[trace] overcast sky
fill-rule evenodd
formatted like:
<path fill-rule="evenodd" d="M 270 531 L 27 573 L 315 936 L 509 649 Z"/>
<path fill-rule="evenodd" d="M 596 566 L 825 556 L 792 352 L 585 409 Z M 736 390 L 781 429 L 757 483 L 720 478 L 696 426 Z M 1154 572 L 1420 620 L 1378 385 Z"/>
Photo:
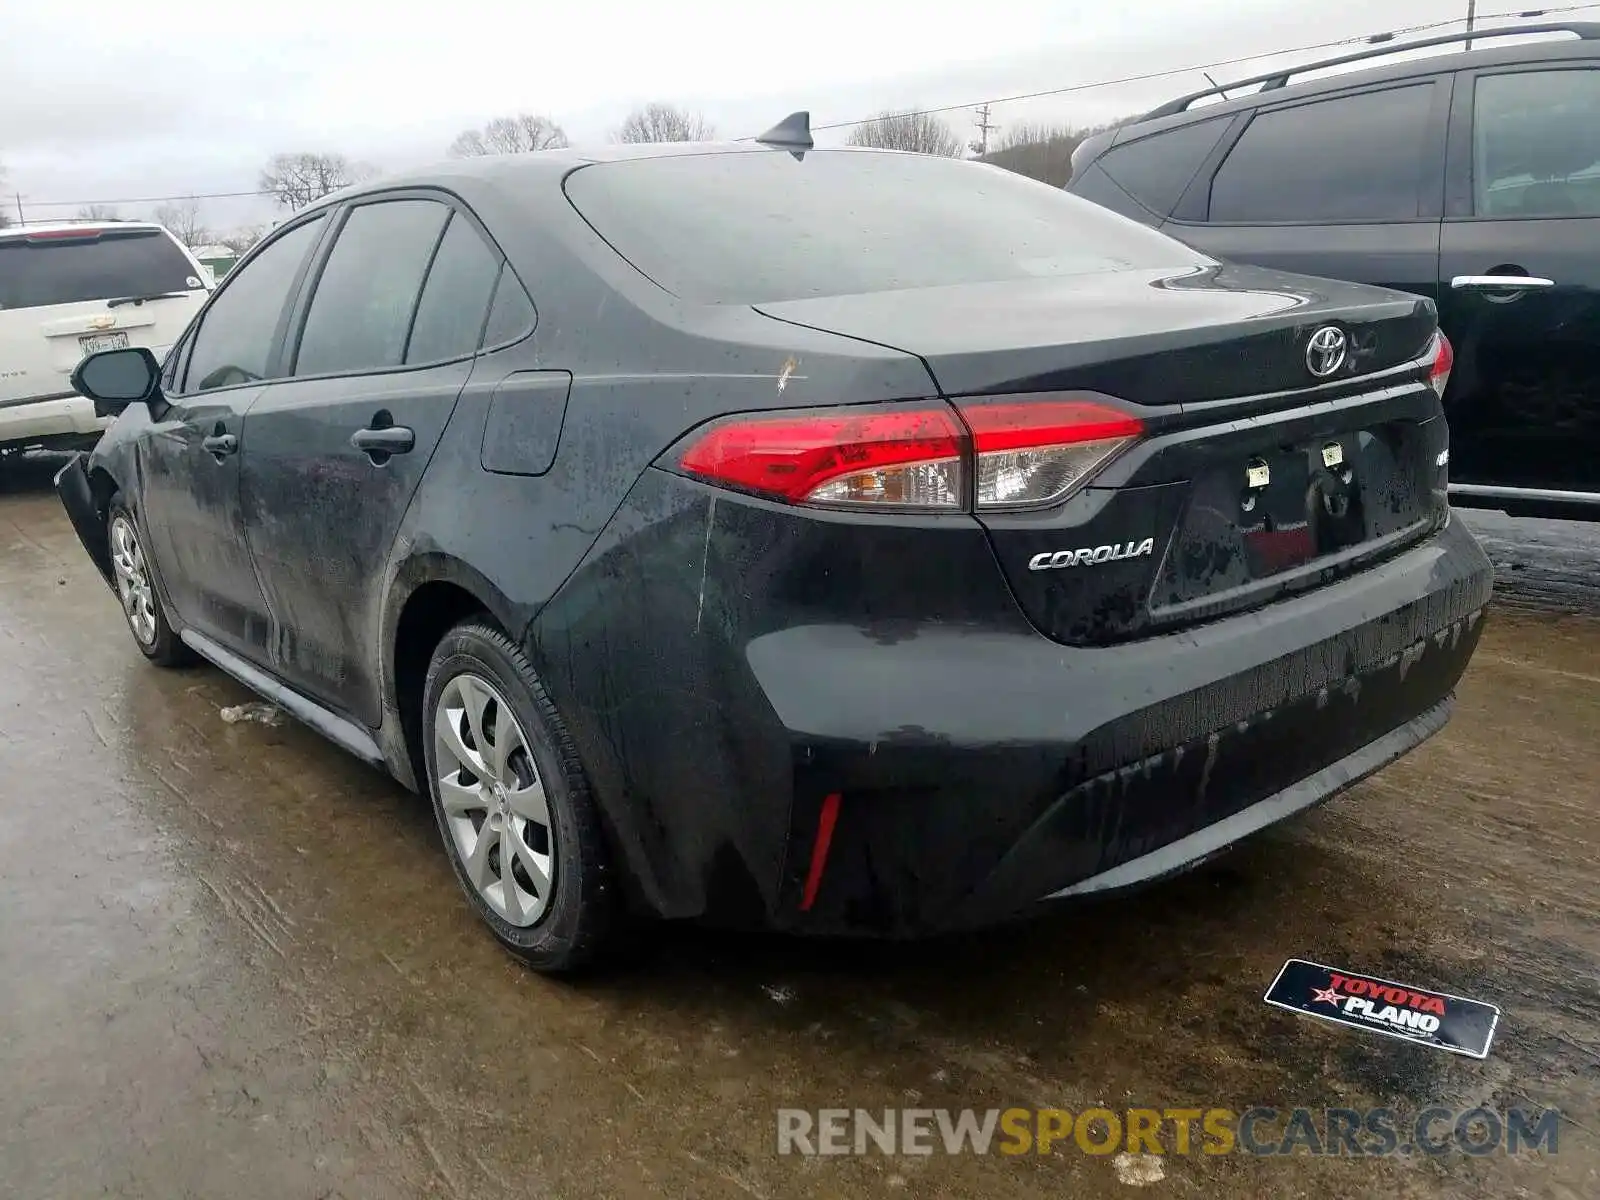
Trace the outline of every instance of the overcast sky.
<path fill-rule="evenodd" d="M 621 0 L 455 0 L 439 5 L 336 4 L 325 0 L 277 0 L 268 6 L 213 0 L 141 0 L 139 4 L 92 6 L 69 18 L 51 6 L 8 4 L 0 22 L 0 161 L 30 220 L 72 215 L 83 201 L 119 201 L 122 216 L 148 215 L 136 198 L 252 190 L 264 159 L 278 151 L 328 150 L 391 168 L 439 158 L 455 133 L 495 115 L 525 111 L 550 114 L 576 143 L 604 139 L 634 104 L 656 98 L 698 109 L 729 137 L 755 134 L 795 108 L 810 108 L 814 124 L 852 120 L 882 109 L 952 105 L 1201 64 L 1462 16 L 1466 0 L 1094 0 L 1009 0 L 963 5 L 929 0 L 805 0 L 799 3 Z M 1094 122 L 1138 111 L 1206 81 L 1194 73 L 994 107 L 992 119 L 1002 127 L 1026 121 Z M 271 217 L 267 201 L 246 198 L 203 200 L 203 215 L 211 226 L 225 228 Z M 1270 68 L 1277 59 L 1216 69 L 1219 82 Z M 946 117 L 967 135 L 974 115 L 966 108 Z M 1516 10 L 1516 3 L 1480 0 L 1485 13 Z"/>

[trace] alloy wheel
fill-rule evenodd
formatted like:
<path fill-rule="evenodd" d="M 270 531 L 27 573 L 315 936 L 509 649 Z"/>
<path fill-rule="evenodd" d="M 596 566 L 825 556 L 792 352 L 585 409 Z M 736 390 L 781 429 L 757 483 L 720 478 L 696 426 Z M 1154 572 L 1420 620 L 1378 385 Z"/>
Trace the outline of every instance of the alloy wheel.
<path fill-rule="evenodd" d="M 556 842 L 545 791 L 523 730 L 503 696 L 482 677 L 467 672 L 451 678 L 442 691 L 432 720 L 438 793 L 451 846 L 472 886 L 494 913 L 513 926 L 526 928 L 537 924 L 548 910 L 556 877 Z"/>
<path fill-rule="evenodd" d="M 142 646 L 149 647 L 155 644 L 157 633 L 156 603 L 146 558 L 131 518 L 119 511 L 113 518 L 110 529 L 111 557 L 117 590 L 131 631 Z"/>

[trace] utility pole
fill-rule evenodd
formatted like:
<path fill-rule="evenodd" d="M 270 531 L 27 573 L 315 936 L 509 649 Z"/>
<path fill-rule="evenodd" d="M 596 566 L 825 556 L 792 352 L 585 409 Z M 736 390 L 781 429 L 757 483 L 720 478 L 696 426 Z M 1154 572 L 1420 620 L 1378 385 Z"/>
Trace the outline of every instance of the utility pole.
<path fill-rule="evenodd" d="M 1476 0 L 1467 0 L 1466 32 L 1470 35 L 1475 26 Z M 1472 40 L 1469 35 L 1465 43 L 1464 50 L 1471 50 L 1472 46 Z"/>
<path fill-rule="evenodd" d="M 23 210 L 21 193 L 19 192 L 15 194 L 15 199 L 19 224 L 25 223 L 25 219 Z"/>
<path fill-rule="evenodd" d="M 978 118 L 975 124 L 980 136 L 970 144 L 970 148 L 980 157 L 985 156 L 988 152 L 989 133 L 998 129 L 997 125 L 990 123 L 990 105 L 986 103 L 978 109 Z"/>

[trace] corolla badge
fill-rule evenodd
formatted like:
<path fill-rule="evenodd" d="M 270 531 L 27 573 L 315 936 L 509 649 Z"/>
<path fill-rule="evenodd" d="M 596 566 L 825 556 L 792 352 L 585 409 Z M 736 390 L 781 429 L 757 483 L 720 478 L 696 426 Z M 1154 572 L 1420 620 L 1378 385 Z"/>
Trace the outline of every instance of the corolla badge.
<path fill-rule="evenodd" d="M 1071 567 L 1099 565 L 1108 562 L 1144 557 L 1153 554 L 1154 538 L 1147 538 L 1137 543 L 1130 541 L 1122 545 L 1107 545 L 1038 553 L 1027 562 L 1030 571 L 1039 571 Z"/>
<path fill-rule="evenodd" d="M 1317 329 L 1308 340 L 1305 355 L 1307 368 L 1314 377 L 1323 378 L 1333 375 L 1345 363 L 1348 350 L 1348 340 L 1344 331 L 1336 326 L 1328 325 Z"/>

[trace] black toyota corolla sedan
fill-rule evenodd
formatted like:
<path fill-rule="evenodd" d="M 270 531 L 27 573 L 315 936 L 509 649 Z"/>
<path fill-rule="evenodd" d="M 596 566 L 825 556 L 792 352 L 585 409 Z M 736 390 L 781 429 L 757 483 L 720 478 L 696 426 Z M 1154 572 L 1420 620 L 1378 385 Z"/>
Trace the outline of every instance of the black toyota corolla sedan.
<path fill-rule="evenodd" d="M 802 931 L 906 936 L 1004 920 L 1176 871 L 1348 787 L 1439 731 L 1480 632 L 1491 568 L 1446 503 L 1448 439 L 1439 401 L 1452 358 L 1425 298 L 1217 262 L 1161 234 L 1045 185 L 976 163 L 877 151 L 808 149 L 802 122 L 763 142 L 560 151 L 461 161 L 341 192 L 294 215 L 233 269 L 161 366 L 145 350 L 103 351 L 80 364 L 74 383 L 116 420 L 97 449 L 61 470 L 57 490 L 145 656 L 163 666 L 204 658 L 430 799 L 465 896 L 501 942 L 536 968 L 561 971 L 592 959 L 627 917 L 691 918 Z"/>

